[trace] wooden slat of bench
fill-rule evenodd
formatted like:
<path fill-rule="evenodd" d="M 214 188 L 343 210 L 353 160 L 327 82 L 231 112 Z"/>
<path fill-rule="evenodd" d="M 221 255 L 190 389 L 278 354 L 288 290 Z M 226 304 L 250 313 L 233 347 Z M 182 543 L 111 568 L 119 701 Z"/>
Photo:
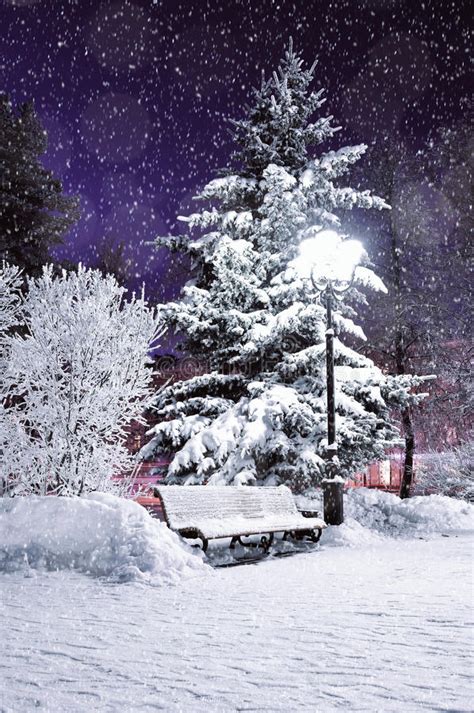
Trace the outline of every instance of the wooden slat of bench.
<path fill-rule="evenodd" d="M 155 506 L 158 508 L 162 509 L 162 503 L 161 499 L 153 496 L 145 495 L 140 495 L 135 498 L 136 502 L 141 505 L 146 505 Z"/>
<path fill-rule="evenodd" d="M 150 496 L 142 495 L 135 498 L 135 502 L 142 506 L 146 509 L 155 517 L 165 522 L 165 516 L 163 511 L 163 507 L 161 499 L 156 497 Z"/>

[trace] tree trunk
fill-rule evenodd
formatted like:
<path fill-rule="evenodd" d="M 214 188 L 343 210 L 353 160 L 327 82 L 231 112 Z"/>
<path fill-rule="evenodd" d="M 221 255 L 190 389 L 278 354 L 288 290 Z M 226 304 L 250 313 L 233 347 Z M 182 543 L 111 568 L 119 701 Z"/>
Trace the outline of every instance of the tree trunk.
<path fill-rule="evenodd" d="M 405 408 L 402 413 L 402 420 L 405 438 L 405 457 L 404 466 L 400 486 L 400 498 L 404 499 L 410 497 L 411 491 L 411 487 L 413 483 L 413 471 L 415 447 L 415 436 L 411 412 L 410 408 Z"/>
<path fill-rule="evenodd" d="M 405 455 L 404 466 L 400 486 L 400 490 L 399 494 L 402 499 L 409 498 L 413 479 L 413 471 L 415 447 L 415 435 L 411 407 L 406 407 L 401 413 L 404 437 L 405 441 Z M 406 369 L 408 357 L 407 352 L 404 346 L 404 336 L 401 328 L 396 335 L 395 353 L 397 374 L 402 375 L 406 373 Z"/>
<path fill-rule="evenodd" d="M 402 304 L 403 282 L 403 268 L 401 262 L 402 249 L 399 243 L 397 229 L 391 218 L 391 249 L 395 305 L 395 354 L 396 374 L 401 375 L 405 374 L 409 358 L 405 338 L 406 327 L 404 321 Z M 415 436 L 411 408 L 407 406 L 401 413 L 405 444 L 405 458 L 399 494 L 402 499 L 409 498 L 413 479 L 413 470 L 415 447 Z"/>

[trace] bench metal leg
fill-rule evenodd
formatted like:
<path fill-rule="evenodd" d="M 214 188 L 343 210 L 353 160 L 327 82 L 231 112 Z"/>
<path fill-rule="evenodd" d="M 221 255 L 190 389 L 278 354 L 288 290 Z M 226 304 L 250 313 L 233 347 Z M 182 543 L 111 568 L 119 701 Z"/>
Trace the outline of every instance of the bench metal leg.
<path fill-rule="evenodd" d="M 285 531 L 282 540 L 286 541 L 290 538 L 297 541 L 300 541 L 306 538 L 310 538 L 313 543 L 317 543 L 321 536 L 322 532 L 322 528 L 316 528 L 311 530 L 297 531 Z"/>
<path fill-rule="evenodd" d="M 182 537 L 186 538 L 190 538 L 195 540 L 197 539 L 201 540 L 202 545 L 201 546 L 202 551 L 206 553 L 208 546 L 208 539 L 204 537 L 202 533 L 198 530 L 194 528 L 184 528 L 177 531 Z M 193 544 L 194 548 L 199 546 L 197 544 Z"/>
<path fill-rule="evenodd" d="M 242 535 L 232 537 L 230 545 L 230 549 L 234 550 L 237 543 L 244 547 L 251 548 L 261 548 L 266 554 L 271 546 L 273 542 L 274 538 L 274 534 L 270 533 L 268 536 L 264 535 L 260 537 L 260 542 L 256 543 L 252 542 L 246 542 L 242 540 Z M 248 535 L 245 537 L 249 537 Z"/>
<path fill-rule="evenodd" d="M 268 537 L 268 539 L 265 535 L 261 537 L 260 545 L 266 554 L 267 551 L 268 552 L 273 542 L 274 538 L 274 534 L 270 533 Z"/>
<path fill-rule="evenodd" d="M 319 542 L 320 538 L 321 538 L 322 530 L 321 528 L 316 528 L 311 531 L 311 539 L 313 543 L 315 543 Z"/>

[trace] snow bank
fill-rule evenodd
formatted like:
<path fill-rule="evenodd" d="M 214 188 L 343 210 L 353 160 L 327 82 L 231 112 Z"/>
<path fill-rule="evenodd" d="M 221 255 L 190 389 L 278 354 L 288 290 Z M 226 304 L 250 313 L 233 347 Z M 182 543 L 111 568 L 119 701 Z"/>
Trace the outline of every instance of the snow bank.
<path fill-rule="evenodd" d="M 431 536 L 437 534 L 447 534 L 457 531 L 474 530 L 474 505 L 460 500 L 441 495 L 418 496 L 403 500 L 396 495 L 382 491 L 363 488 L 355 488 L 344 494 L 344 509 L 345 521 L 341 526 L 328 528 L 324 531 L 321 541 L 322 545 L 354 547 L 379 542 L 386 537 L 402 537 L 407 538 Z M 302 509 L 323 511 L 322 495 L 320 491 L 314 491 L 308 496 L 296 496 L 298 507 Z"/>
<path fill-rule="evenodd" d="M 391 493 L 363 488 L 356 488 L 348 492 L 345 498 L 345 514 L 349 520 L 353 519 L 365 528 L 387 535 L 411 536 L 452 532 L 458 530 L 474 530 L 474 505 L 460 500 L 441 495 L 417 496 L 403 500 Z"/>
<path fill-rule="evenodd" d="M 342 525 L 335 527 L 329 527 L 324 530 L 321 540 L 321 546 L 350 547 L 362 547 L 380 542 L 384 539 L 384 535 L 375 531 L 365 527 L 356 520 L 348 516 L 345 512 L 345 519 Z"/>
<path fill-rule="evenodd" d="M 90 494 L 81 498 L 41 497 L 36 496 L 0 499 L 0 572 L 13 571 L 23 568 L 44 568 L 50 570 L 74 569 L 97 577 L 105 577 L 111 581 L 145 581 L 153 584 L 174 583 L 185 577 L 207 570 L 201 554 L 193 551 L 162 523 L 151 517 L 146 510 L 133 501 L 125 500 L 109 494 Z"/>

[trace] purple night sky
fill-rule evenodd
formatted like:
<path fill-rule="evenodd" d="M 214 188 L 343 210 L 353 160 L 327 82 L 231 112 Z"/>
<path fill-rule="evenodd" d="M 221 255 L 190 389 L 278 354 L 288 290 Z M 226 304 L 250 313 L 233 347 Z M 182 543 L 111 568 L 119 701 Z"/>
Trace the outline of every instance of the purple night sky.
<path fill-rule="evenodd" d="M 276 66 L 290 34 L 308 62 L 320 58 L 315 83 L 328 89 L 328 109 L 343 126 L 340 142 L 383 140 L 383 136 L 398 130 L 415 143 L 427 138 L 439 125 L 449 125 L 461 116 L 463 99 L 469 95 L 468 56 L 470 7 L 465 0 L 338 0 L 274 1 L 163 0 L 104 2 L 97 0 L 4 0 L 1 4 L 1 90 L 7 92 L 15 103 L 32 97 L 51 139 L 45 163 L 61 178 L 67 192 L 81 195 L 83 217 L 70 234 L 60 256 L 93 264 L 95 247 L 105 235 L 125 240 L 136 268 L 131 282 L 146 280 L 149 290 L 159 298 L 175 294 L 184 277 L 179 261 L 157 252 L 144 243 L 175 228 L 175 215 L 188 211 L 190 196 L 227 161 L 231 146 L 224 117 L 240 117 L 253 85 L 259 83 L 261 69 L 269 72 Z"/>

